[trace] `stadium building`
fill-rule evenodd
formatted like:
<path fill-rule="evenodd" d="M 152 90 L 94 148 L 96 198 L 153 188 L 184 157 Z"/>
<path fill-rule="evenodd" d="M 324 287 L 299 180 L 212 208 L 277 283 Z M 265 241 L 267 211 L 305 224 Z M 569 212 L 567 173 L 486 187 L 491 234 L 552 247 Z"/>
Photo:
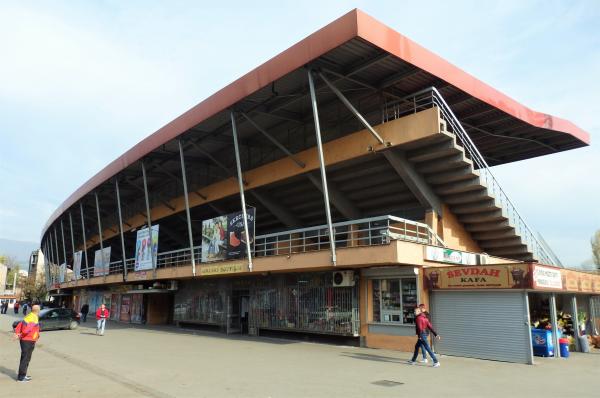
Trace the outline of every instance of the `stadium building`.
<path fill-rule="evenodd" d="M 57 298 L 78 309 L 85 302 L 93 308 L 103 302 L 110 306 L 115 321 L 152 324 L 202 325 L 226 332 L 256 335 L 278 332 L 342 336 L 364 346 L 411 350 L 414 343 L 414 307 L 426 303 L 443 339 L 435 348 L 443 353 L 528 363 L 533 362 L 532 332 L 526 320 L 546 310 L 552 324 L 557 325 L 556 308 L 583 308 L 592 324 L 600 313 L 600 279 L 595 275 L 566 270 L 542 238 L 526 223 L 492 173 L 494 166 L 589 146 L 590 136 L 571 122 L 527 108 L 360 11 L 354 10 L 319 30 L 217 92 L 142 141 L 107 166 L 67 198 L 46 223 L 41 236 L 48 285 Z"/>

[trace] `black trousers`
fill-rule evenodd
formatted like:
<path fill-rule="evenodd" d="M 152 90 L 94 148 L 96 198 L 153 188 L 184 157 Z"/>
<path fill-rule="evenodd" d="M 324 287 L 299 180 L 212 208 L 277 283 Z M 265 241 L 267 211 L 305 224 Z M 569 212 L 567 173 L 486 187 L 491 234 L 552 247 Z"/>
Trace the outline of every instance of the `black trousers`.
<path fill-rule="evenodd" d="M 32 353 L 35 347 L 35 342 L 21 340 L 20 342 L 21 350 L 21 354 L 18 375 L 18 379 L 21 380 L 27 375 L 27 370 L 31 359 Z"/>

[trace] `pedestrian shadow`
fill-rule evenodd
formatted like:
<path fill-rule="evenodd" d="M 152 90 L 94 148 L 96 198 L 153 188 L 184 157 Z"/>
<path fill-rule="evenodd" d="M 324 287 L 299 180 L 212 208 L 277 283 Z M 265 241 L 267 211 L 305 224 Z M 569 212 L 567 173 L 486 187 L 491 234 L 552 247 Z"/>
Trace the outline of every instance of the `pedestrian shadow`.
<path fill-rule="evenodd" d="M 340 355 L 347 357 L 355 359 L 372 361 L 383 362 L 393 363 L 406 364 L 406 360 L 397 358 L 378 355 L 361 353 L 344 352 Z"/>
<path fill-rule="evenodd" d="M 17 377 L 17 373 L 15 370 L 6 368 L 6 367 L 0 365 L 0 373 L 5 375 L 13 379 L 14 379 Z"/>

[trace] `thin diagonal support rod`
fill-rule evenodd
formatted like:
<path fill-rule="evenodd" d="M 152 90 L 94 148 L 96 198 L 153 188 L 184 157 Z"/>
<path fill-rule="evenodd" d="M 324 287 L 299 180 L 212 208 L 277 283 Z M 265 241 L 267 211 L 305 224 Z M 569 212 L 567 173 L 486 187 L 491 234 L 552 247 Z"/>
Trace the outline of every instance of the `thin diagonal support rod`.
<path fill-rule="evenodd" d="M 121 244 L 122 254 L 123 272 L 123 276 L 125 282 L 127 279 L 126 252 L 125 247 L 124 237 L 123 224 L 121 207 L 120 194 L 118 179 L 119 178 L 115 178 L 115 189 L 117 201 L 118 216 L 119 222 L 119 228 Z"/>
<path fill-rule="evenodd" d="M 320 72 L 318 72 L 318 75 L 342 102 L 357 118 L 365 127 L 366 129 L 370 131 L 373 136 L 378 140 L 380 144 L 385 145 L 385 143 L 383 139 L 358 111 L 356 109 L 337 87 L 336 87 Z"/>
<path fill-rule="evenodd" d="M 142 174 L 143 180 L 143 184 L 145 199 L 146 209 L 147 223 L 148 231 L 150 238 L 150 242 L 153 242 L 152 235 L 152 229 L 150 207 L 148 191 L 146 170 L 145 166 L 144 161 L 141 161 Z M 156 278 L 156 262 L 153 251 L 151 245 L 151 257 L 153 269 L 153 277 Z"/>
<path fill-rule="evenodd" d="M 315 132 L 319 158 L 324 201 L 325 208 L 330 241 L 330 245 L 332 256 L 332 262 L 335 267 L 337 263 L 335 237 L 332 222 L 328 189 L 325 167 L 325 163 L 324 158 L 319 119 L 317 101 L 314 83 L 312 74 L 312 70 L 308 70 L 308 77 L 314 121 Z"/>
<path fill-rule="evenodd" d="M 102 268 L 102 272 L 104 277 L 104 281 L 106 281 L 106 265 L 104 259 L 104 252 L 103 241 L 102 228 L 100 212 L 99 200 L 97 192 L 95 192 L 95 198 L 97 214 L 98 227 L 98 231 L 100 240 L 100 251 Z M 110 267 L 110 260 L 109 262 L 109 269 Z M 108 271 L 110 272 L 110 268 Z"/>
<path fill-rule="evenodd" d="M 73 228 L 73 223 L 72 214 L 70 210 L 69 212 L 69 217 L 70 229 L 70 233 L 72 248 L 73 265 L 72 266 L 74 269 L 75 251 L 74 237 Z"/>
<path fill-rule="evenodd" d="M 89 270 L 89 266 L 87 250 L 87 242 L 85 228 L 84 218 L 83 205 L 81 201 L 80 204 L 80 212 L 82 229 L 83 247 L 84 256 L 86 269 L 86 275 L 89 280 L 90 277 Z"/>
<path fill-rule="evenodd" d="M 64 235 L 64 227 L 62 217 L 60 225 L 61 229 L 61 233 L 63 252 L 64 261 L 65 265 L 67 263 L 66 248 L 65 240 Z"/>
<path fill-rule="evenodd" d="M 260 132 L 266 137 L 283 152 L 288 156 L 301 168 L 305 168 L 305 163 L 301 161 L 282 144 L 259 125 L 245 113 L 241 111 L 241 115 L 256 129 Z"/>
<path fill-rule="evenodd" d="M 192 270 L 193 276 L 196 276 L 196 264 L 194 252 L 193 238 L 191 222 L 191 217 L 189 203 L 187 181 L 185 165 L 185 160 L 183 146 L 182 141 L 178 140 L 179 151 L 180 155 L 180 160 L 182 176 L 182 181 L 184 190 L 184 194 L 186 215 L 187 226 L 189 239 L 191 259 L 192 265 Z"/>
<path fill-rule="evenodd" d="M 234 146 L 238 179 L 240 193 L 240 197 L 243 217 L 244 221 L 244 228 L 246 239 L 246 247 L 248 259 L 248 268 L 251 273 L 253 269 L 252 256 L 248 223 L 244 190 L 243 175 L 242 177 L 241 164 L 238 142 L 237 132 L 235 116 L 233 112 L 230 113 L 232 128 L 232 133 L 234 141 Z"/>
<path fill-rule="evenodd" d="M 54 270 L 54 275 L 53 280 L 56 285 L 56 271 L 60 265 L 60 260 L 58 247 L 58 243 L 56 225 L 54 228 L 54 236 L 55 244 L 54 246 L 56 254 L 56 262 Z"/>

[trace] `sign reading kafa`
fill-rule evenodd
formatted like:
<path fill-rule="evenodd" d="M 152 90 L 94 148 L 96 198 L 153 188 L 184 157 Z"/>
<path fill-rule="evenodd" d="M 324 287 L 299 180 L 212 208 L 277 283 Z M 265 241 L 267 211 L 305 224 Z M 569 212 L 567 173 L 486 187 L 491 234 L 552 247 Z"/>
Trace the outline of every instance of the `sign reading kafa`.
<path fill-rule="evenodd" d="M 506 289 L 517 288 L 522 289 L 529 286 L 529 267 L 525 264 L 515 264 L 513 265 L 466 266 L 464 267 L 446 267 L 428 268 L 424 270 L 424 279 L 426 288 L 433 289 Z"/>

